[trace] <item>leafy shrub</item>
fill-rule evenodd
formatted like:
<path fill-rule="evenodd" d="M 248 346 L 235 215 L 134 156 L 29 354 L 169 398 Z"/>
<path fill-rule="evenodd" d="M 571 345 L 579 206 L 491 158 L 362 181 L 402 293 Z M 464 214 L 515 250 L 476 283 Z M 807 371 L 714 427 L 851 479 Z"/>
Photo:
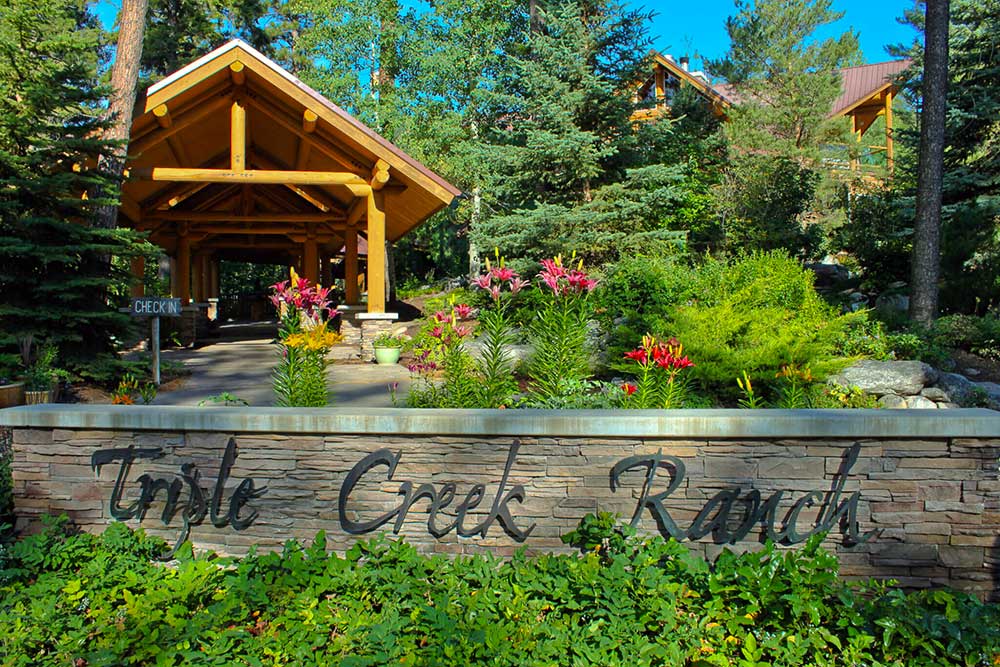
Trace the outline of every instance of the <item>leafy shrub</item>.
<path fill-rule="evenodd" d="M 863 311 L 858 311 L 861 315 L 851 319 L 845 327 L 836 342 L 838 354 L 848 357 L 862 357 L 879 360 L 885 360 L 893 357 L 893 352 L 889 337 L 882 322 L 871 318 Z"/>
<path fill-rule="evenodd" d="M 818 535 L 797 550 L 779 550 L 769 544 L 757 552 L 738 555 L 725 551 L 712 566 L 675 541 L 638 537 L 606 515 L 586 517 L 565 540 L 582 548 L 582 554 L 527 557 L 522 551 L 505 563 L 487 555 L 458 558 L 419 555 L 412 546 L 380 537 L 353 545 L 344 556 L 328 553 L 322 532 L 308 547 L 289 541 L 283 551 L 221 562 L 183 549 L 176 564 L 167 568 L 149 561 L 163 544 L 115 523 L 100 536 L 74 534 L 58 521 L 42 534 L 23 539 L 0 553 L 0 652 L 6 665 L 188 665 L 442 665 L 683 665 L 882 666 L 991 665 L 1000 655 L 1000 613 L 970 596 L 945 590 L 906 593 L 875 584 L 851 585 L 837 578 L 837 558 L 821 549 Z"/>
<path fill-rule="evenodd" d="M 716 396 L 731 396 L 737 379 L 745 370 L 753 380 L 763 385 L 772 384 L 782 367 L 793 365 L 810 370 L 818 381 L 843 367 L 848 361 L 838 355 L 837 344 L 851 320 L 862 316 L 855 314 L 840 316 L 815 292 L 812 273 L 782 252 L 754 254 L 728 261 L 708 261 L 697 270 L 686 302 L 676 306 L 667 315 L 667 330 L 659 333 L 685 340 L 688 355 L 696 364 L 691 374 Z"/>

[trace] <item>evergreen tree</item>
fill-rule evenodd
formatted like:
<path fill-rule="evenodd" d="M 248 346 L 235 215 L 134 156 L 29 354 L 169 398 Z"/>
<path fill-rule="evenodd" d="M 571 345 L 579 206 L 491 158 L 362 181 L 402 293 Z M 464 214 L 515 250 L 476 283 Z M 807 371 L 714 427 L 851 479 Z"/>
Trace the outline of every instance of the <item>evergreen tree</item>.
<path fill-rule="evenodd" d="M 835 39 L 814 40 L 816 30 L 841 19 L 844 13 L 831 11 L 832 0 L 736 0 L 737 14 L 727 19 L 726 28 L 731 40 L 731 47 L 725 58 L 708 64 L 713 73 L 725 78 L 738 98 L 738 104 L 729 110 L 727 130 L 732 142 L 741 149 L 782 155 L 807 164 L 816 161 L 823 144 L 843 138 L 846 127 L 841 119 L 829 119 L 828 114 L 841 89 L 839 69 L 862 63 L 857 34 L 849 30 Z"/>
<path fill-rule="evenodd" d="M 270 36 L 264 26 L 265 18 L 276 9 L 268 0 L 223 0 L 219 2 L 204 0 L 149 0 L 149 14 L 143 43 L 141 72 L 144 78 L 143 85 L 147 85 L 173 72 L 233 38 L 238 37 L 267 54 L 272 52 Z"/>
<path fill-rule="evenodd" d="M 941 301 L 948 311 L 981 312 L 997 305 L 997 296 L 1000 292 L 1000 140 L 997 133 L 997 120 L 1000 112 L 1000 0 L 952 0 L 948 47 L 949 79 L 945 120 L 941 233 Z M 915 63 L 906 73 L 903 91 L 916 109 L 922 108 L 924 52 L 920 39 L 910 46 L 893 46 L 893 54 L 913 58 Z M 905 14 L 905 21 L 920 31 L 924 31 L 924 15 L 920 7 Z M 919 149 L 920 137 L 918 132 L 899 133 L 904 146 L 915 154 Z M 915 200 L 911 198 L 902 200 L 901 204 L 911 216 Z M 902 164 L 916 171 L 917 164 Z"/>
<path fill-rule="evenodd" d="M 610 259 L 630 244 L 664 237 L 664 214 L 679 197 L 683 168 L 645 163 L 645 146 L 658 144 L 671 129 L 669 120 L 637 127 L 629 118 L 635 108 L 635 85 L 648 75 L 648 13 L 630 10 L 611 0 L 588 2 L 562 2 L 547 8 L 538 5 L 538 29 L 530 34 L 525 51 L 512 57 L 511 78 L 502 80 L 493 95 L 494 122 L 481 155 L 493 178 L 488 204 L 492 212 L 471 235 L 481 247 L 500 246 L 510 257 L 533 258 L 575 250 L 590 260 Z M 644 173 L 629 170 L 648 167 Z"/>
<path fill-rule="evenodd" d="M 125 272 L 108 271 L 107 256 L 126 257 L 139 251 L 136 234 L 125 230 L 98 228 L 92 224 L 97 207 L 113 202 L 114 180 L 97 168 L 97 157 L 113 148 L 100 138 L 107 122 L 103 117 L 104 92 L 96 86 L 101 34 L 95 20 L 79 0 L 1 0 L 0 5 L 0 346 L 7 351 L 15 350 L 20 342 L 31 339 L 58 344 L 65 364 L 78 365 L 95 362 L 94 355 L 111 350 L 114 336 L 121 334 L 129 319 L 118 312 L 108 297 L 128 282 Z M 94 196 L 98 192 L 108 193 L 107 199 Z"/>
<path fill-rule="evenodd" d="M 839 118 L 827 118 L 841 88 L 839 68 L 859 64 L 861 57 L 856 33 L 847 31 L 835 39 L 815 40 L 814 32 L 844 16 L 831 10 L 831 0 L 736 0 L 737 13 L 726 21 L 732 44 L 725 58 L 708 64 L 714 73 L 726 78 L 738 102 L 729 109 L 725 132 L 731 147 L 729 164 L 717 193 L 717 208 L 724 221 L 727 244 L 735 248 L 784 249 L 805 257 L 815 252 L 818 234 L 802 225 L 802 215 L 811 209 L 824 170 L 819 168 L 820 155 L 827 144 L 851 145 L 847 125 Z"/>

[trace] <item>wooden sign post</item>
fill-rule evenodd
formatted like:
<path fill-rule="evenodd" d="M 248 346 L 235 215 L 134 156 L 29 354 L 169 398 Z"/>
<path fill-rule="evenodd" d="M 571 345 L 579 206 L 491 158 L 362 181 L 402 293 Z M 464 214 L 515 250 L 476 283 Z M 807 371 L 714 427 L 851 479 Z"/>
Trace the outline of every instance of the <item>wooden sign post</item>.
<path fill-rule="evenodd" d="M 181 317 L 181 298 L 145 297 L 132 297 L 129 314 L 134 317 L 152 317 L 151 332 L 152 370 L 153 381 L 156 386 L 160 386 L 160 317 Z"/>

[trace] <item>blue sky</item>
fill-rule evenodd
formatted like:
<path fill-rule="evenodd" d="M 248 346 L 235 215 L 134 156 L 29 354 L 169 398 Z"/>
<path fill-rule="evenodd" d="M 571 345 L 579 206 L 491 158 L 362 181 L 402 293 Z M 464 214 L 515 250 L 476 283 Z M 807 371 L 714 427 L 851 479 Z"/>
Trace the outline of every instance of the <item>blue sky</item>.
<path fill-rule="evenodd" d="M 696 57 L 719 58 L 727 51 L 729 42 L 725 27 L 725 19 L 734 12 L 734 0 L 649 0 L 645 2 L 630 0 L 628 4 L 657 12 L 650 33 L 655 37 L 654 48 L 677 57 L 686 54 L 693 56 L 692 65 L 696 70 L 702 65 Z M 910 27 L 901 25 L 896 20 L 905 10 L 913 7 L 915 0 L 833 0 L 833 9 L 845 13 L 844 18 L 825 29 L 819 36 L 823 38 L 838 35 L 851 27 L 859 32 L 861 44 L 866 62 L 871 63 L 890 59 L 885 50 L 886 45 L 900 42 L 909 43 L 916 34 Z M 110 27 L 120 6 L 120 0 L 99 0 L 96 9 L 101 20 Z"/>
<path fill-rule="evenodd" d="M 725 29 L 725 19 L 735 11 L 733 0 L 648 0 L 647 2 L 629 3 L 658 13 L 650 32 L 655 36 L 654 49 L 679 57 L 686 53 L 694 57 L 697 54 L 711 59 L 721 57 L 728 49 L 729 39 Z M 838 35 L 851 28 L 859 32 L 862 50 L 867 64 L 891 59 L 885 49 L 886 44 L 910 43 L 916 34 L 912 28 L 898 24 L 896 18 L 902 17 L 904 10 L 914 7 L 914 0 L 833 0 L 833 10 L 845 13 L 841 20 L 827 27 L 817 36 L 824 38 Z M 693 57 L 691 66 L 701 68 L 700 62 Z"/>

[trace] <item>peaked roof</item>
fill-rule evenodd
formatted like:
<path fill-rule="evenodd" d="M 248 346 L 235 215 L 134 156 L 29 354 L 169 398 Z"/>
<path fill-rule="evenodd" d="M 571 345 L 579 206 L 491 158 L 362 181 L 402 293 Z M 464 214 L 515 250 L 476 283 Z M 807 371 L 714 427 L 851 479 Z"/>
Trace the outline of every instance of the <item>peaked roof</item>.
<path fill-rule="evenodd" d="M 353 172 L 367 179 L 380 160 L 388 163 L 393 195 L 387 214 L 387 237 L 394 241 L 452 202 L 461 191 L 242 40 L 233 39 L 149 87 L 134 116 L 129 150 L 131 167 L 212 167 L 228 161 L 230 101 L 236 93 L 247 98 L 248 168 L 280 170 Z M 172 183 L 130 180 L 124 189 L 130 200 L 142 205 L 154 204 L 163 212 Z M 323 199 L 345 214 L 356 204 L 348 192 L 335 186 L 310 186 Z M 308 142 L 311 148 L 304 157 L 296 154 L 302 142 Z M 233 68 L 239 71 L 239 86 L 233 79 Z M 305 130 L 303 117 L 310 119 L 312 126 Z"/>
<path fill-rule="evenodd" d="M 731 102 L 712 85 L 710 79 L 704 72 L 698 71 L 692 72 L 680 64 L 669 54 L 665 55 L 655 50 L 651 50 L 650 54 L 655 64 L 661 66 L 670 72 L 678 79 L 693 86 L 700 92 L 714 102 L 723 106 L 728 106 Z"/>
<path fill-rule="evenodd" d="M 876 93 L 891 85 L 898 74 L 908 68 L 913 62 L 909 59 L 903 59 L 841 69 L 841 95 L 834 101 L 830 114 L 832 116 L 844 114 Z"/>
<path fill-rule="evenodd" d="M 912 64 L 911 59 L 905 59 L 839 69 L 841 77 L 841 93 L 831 106 L 830 117 L 846 114 L 884 89 L 891 87 L 896 76 Z M 715 92 L 731 104 L 740 104 L 740 95 L 730 83 L 717 83 L 712 86 Z"/>

